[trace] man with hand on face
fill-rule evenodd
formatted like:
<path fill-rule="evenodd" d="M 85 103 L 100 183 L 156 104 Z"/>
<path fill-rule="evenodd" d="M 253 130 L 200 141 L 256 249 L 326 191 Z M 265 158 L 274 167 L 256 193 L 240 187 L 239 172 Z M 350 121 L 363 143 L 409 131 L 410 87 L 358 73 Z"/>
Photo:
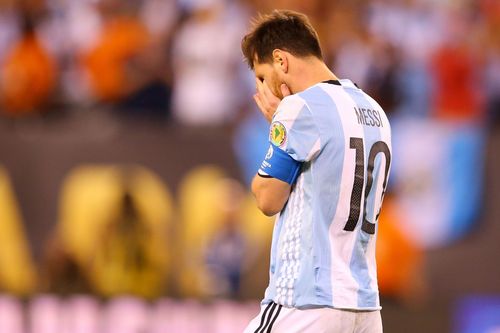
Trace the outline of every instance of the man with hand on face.
<path fill-rule="evenodd" d="M 242 39 L 242 51 L 250 67 L 255 73 L 257 91 L 253 98 L 270 124 L 270 147 L 262 164 L 251 185 L 259 208 L 268 216 L 278 214 L 273 233 L 270 268 L 270 281 L 258 316 L 250 322 L 245 332 L 326 332 L 382 332 L 375 259 L 375 242 L 377 234 L 377 222 L 389 174 L 391 159 L 391 135 L 389 122 L 381 106 L 349 80 L 338 79 L 323 62 L 317 34 L 305 15 L 290 11 L 279 10 L 258 18 L 250 32 Z"/>

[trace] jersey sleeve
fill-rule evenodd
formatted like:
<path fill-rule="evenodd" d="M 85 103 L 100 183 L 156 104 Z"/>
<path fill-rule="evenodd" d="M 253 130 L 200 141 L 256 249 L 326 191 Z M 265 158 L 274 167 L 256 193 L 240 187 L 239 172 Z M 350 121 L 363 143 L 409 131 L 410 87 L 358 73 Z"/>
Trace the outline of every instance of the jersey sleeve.
<path fill-rule="evenodd" d="M 270 127 L 269 139 L 271 143 L 284 151 L 295 160 L 301 162 L 308 162 L 314 159 L 321 150 L 321 143 L 319 130 L 309 108 L 303 100 L 298 95 L 292 95 L 284 98 L 279 105 Z"/>

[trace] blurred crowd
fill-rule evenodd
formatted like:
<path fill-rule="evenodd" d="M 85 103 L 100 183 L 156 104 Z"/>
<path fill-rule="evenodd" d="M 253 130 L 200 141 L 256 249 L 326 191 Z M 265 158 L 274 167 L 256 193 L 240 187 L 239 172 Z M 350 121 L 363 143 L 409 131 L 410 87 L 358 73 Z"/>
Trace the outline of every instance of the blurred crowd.
<path fill-rule="evenodd" d="M 500 120 L 500 2 L 496 0 L 355 0 L 276 0 L 0 0 L 0 110 L 3 117 L 20 119 L 79 110 L 111 109 L 120 114 L 146 115 L 185 126 L 231 126 L 237 129 L 238 139 L 233 143 L 246 181 L 253 175 L 265 149 L 267 125 L 251 103 L 255 82 L 240 53 L 240 42 L 252 16 L 275 8 L 290 8 L 306 13 L 318 30 L 327 62 L 338 77 L 351 79 L 376 99 L 393 119 L 400 117 L 443 120 L 448 123 L 474 125 L 484 130 Z M 259 220 L 241 184 L 221 176 L 218 171 L 203 170 L 187 179 L 175 201 L 151 174 L 137 169 L 92 168 L 69 177 L 61 195 L 60 220 L 44 256 L 41 282 L 37 284 L 25 245 L 10 253 L 19 253 L 19 275 L 13 267 L 3 277 L 5 290 L 26 295 L 36 290 L 64 293 L 92 292 L 104 296 L 128 293 L 150 298 L 166 293 L 175 296 L 211 296 L 244 297 L 245 290 L 262 291 L 263 285 L 253 289 L 244 288 L 243 276 L 253 280 L 250 267 L 263 264 L 260 271 L 265 272 L 267 261 L 256 261 L 254 256 L 266 253 L 271 224 L 236 223 Z M 380 246 L 381 266 L 398 263 L 399 270 L 381 270 L 381 289 L 389 294 L 418 293 L 425 289 L 418 271 L 422 261 L 421 244 L 409 238 L 392 223 L 384 222 L 386 242 Z M 384 220 L 400 220 L 390 192 Z M 173 209 L 185 224 L 171 236 Z M 16 221 L 15 212 L 8 218 Z"/>
<path fill-rule="evenodd" d="M 239 54 L 239 40 L 244 30 L 248 15 L 241 4 L 214 0 L 192 1 L 150 0 L 140 1 L 102 0 L 75 0 L 65 1 L 25 0 L 19 1 L 2 1 L 0 19 L 1 104 L 4 113 L 15 116 L 72 108 L 107 106 L 126 111 L 155 114 L 166 119 L 173 113 L 180 122 L 191 124 L 221 124 L 234 118 L 239 105 L 245 96 L 241 89 L 234 89 L 245 74 Z"/>
<path fill-rule="evenodd" d="M 296 9 L 309 15 L 319 32 L 326 59 L 338 76 L 351 79 L 377 99 L 387 111 L 465 120 L 498 119 L 500 87 L 500 4 L 494 0 L 471 1 L 387 0 L 362 1 L 234 0 L 1 0 L 0 5 L 0 106 L 3 113 L 12 116 L 97 106 L 109 106 L 125 112 L 153 113 L 166 119 L 170 117 L 186 125 L 218 125 L 236 122 L 247 109 L 253 87 L 253 81 L 242 60 L 239 44 L 251 17 L 274 8 Z"/>

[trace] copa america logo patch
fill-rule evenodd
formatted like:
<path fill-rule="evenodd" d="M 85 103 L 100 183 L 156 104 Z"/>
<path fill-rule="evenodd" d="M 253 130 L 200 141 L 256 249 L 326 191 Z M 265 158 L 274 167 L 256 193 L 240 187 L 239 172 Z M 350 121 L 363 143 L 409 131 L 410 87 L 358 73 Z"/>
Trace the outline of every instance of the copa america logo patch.
<path fill-rule="evenodd" d="M 281 147 L 286 141 L 287 135 L 285 126 L 281 123 L 281 122 L 277 121 L 271 124 L 270 135 L 270 141 L 276 146 Z"/>

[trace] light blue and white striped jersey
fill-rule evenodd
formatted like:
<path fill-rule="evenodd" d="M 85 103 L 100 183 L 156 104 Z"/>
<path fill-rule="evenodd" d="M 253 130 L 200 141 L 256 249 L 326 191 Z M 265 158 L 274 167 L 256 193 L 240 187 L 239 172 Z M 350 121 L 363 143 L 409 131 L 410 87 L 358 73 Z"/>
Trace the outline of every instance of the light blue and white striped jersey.
<path fill-rule="evenodd" d="M 389 173 L 391 157 L 391 131 L 387 117 L 379 104 L 348 80 L 334 80 L 317 84 L 302 92 L 284 98 L 275 113 L 271 129 L 281 128 L 285 130 L 270 133 L 270 141 L 289 154 L 295 160 L 303 162 L 301 173 L 293 187 L 288 201 L 275 222 L 271 252 L 270 281 L 263 303 L 273 301 L 284 306 L 300 308 L 325 307 L 348 309 L 373 310 L 380 309 L 375 257 L 377 222 Z"/>

